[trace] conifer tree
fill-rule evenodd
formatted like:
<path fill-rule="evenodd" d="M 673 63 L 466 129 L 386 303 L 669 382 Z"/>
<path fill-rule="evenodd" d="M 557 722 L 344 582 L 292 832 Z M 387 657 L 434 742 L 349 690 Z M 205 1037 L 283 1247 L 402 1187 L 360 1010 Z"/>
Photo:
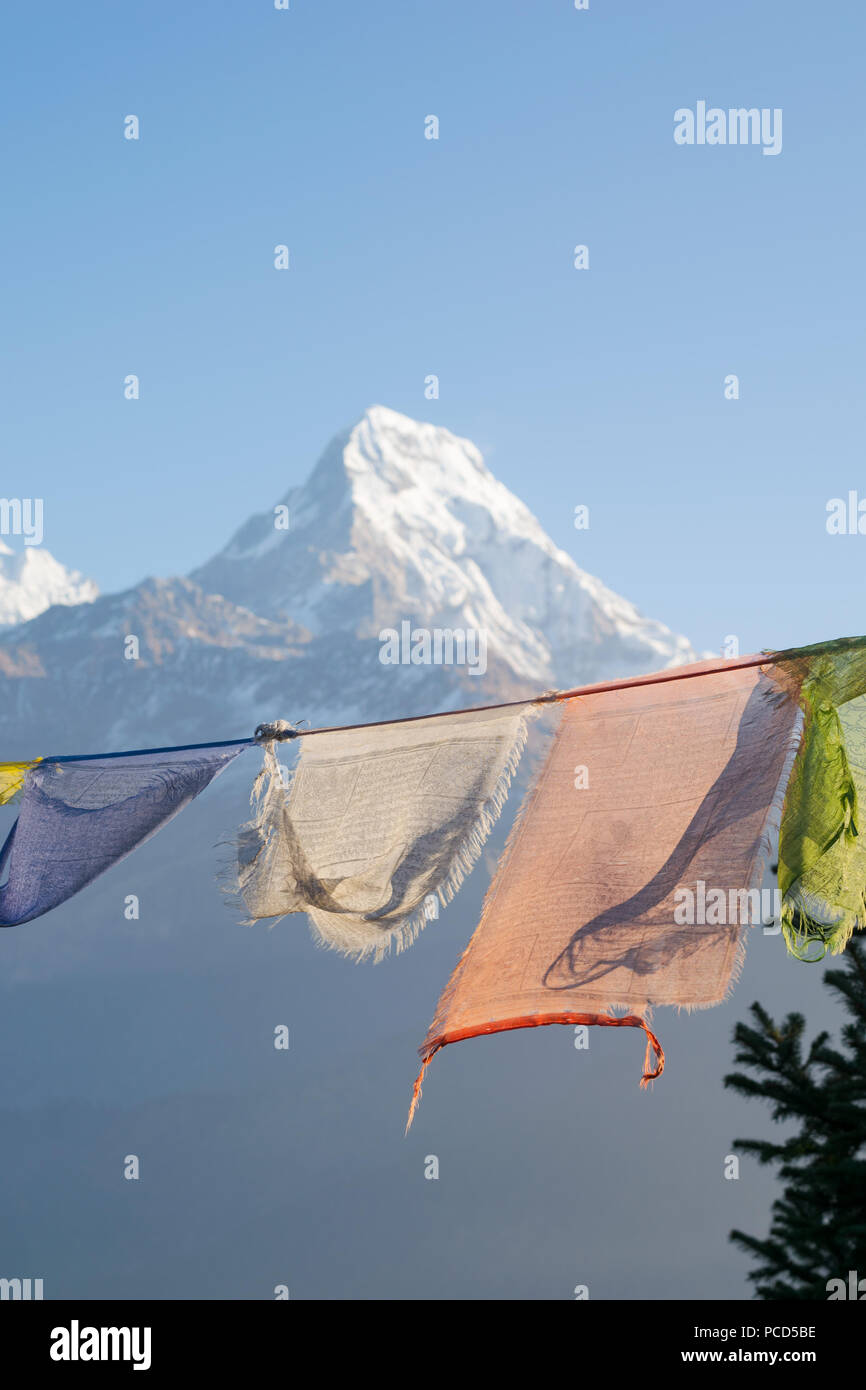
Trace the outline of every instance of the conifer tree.
<path fill-rule="evenodd" d="M 857 1271 L 866 1297 L 866 948 L 854 939 L 849 943 L 841 968 L 827 970 L 823 981 L 841 1000 L 848 1020 L 842 1023 L 839 1047 L 834 1047 L 825 1031 L 806 1044 L 806 1021 L 800 1013 L 791 1013 L 778 1025 L 758 1002 L 751 1006 L 752 1023 L 739 1023 L 734 1030 L 735 1062 L 745 1069 L 726 1076 L 724 1085 L 746 1096 L 768 1100 L 774 1121 L 795 1126 L 784 1140 L 736 1140 L 736 1147 L 767 1165 L 775 1165 L 784 1185 L 782 1195 L 774 1201 L 769 1235 L 764 1239 L 734 1230 L 729 1238 L 757 1262 L 749 1277 L 761 1299 L 823 1299 L 841 1295 L 828 1291 L 829 1280 L 849 1282 L 849 1271 Z"/>

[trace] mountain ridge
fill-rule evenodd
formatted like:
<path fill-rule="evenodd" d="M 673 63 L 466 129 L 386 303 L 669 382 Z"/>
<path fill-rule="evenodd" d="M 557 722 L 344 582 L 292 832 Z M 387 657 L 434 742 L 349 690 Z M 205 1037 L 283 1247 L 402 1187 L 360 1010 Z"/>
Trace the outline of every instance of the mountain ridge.
<path fill-rule="evenodd" d="M 473 442 L 376 405 L 329 442 L 304 484 L 289 489 L 271 511 L 252 515 L 211 559 L 185 578 L 147 579 L 127 590 L 50 608 L 0 631 L 0 735 L 23 756 L 62 717 L 64 736 L 84 750 L 240 736 L 261 721 L 281 716 L 317 724 L 396 718 L 655 670 L 697 659 L 691 645 L 584 571 L 548 537 L 527 506 L 493 476 Z M 410 630 L 471 632 L 484 638 L 485 668 L 405 660 L 386 666 L 381 633 L 408 625 Z"/>

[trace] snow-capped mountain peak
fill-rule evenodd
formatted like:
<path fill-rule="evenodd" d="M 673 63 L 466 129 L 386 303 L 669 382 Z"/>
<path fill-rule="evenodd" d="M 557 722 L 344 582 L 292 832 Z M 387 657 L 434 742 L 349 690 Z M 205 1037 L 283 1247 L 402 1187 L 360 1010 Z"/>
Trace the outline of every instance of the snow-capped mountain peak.
<path fill-rule="evenodd" d="M 658 623 L 642 618 L 635 607 L 582 570 L 548 536 L 525 504 L 491 474 L 475 444 L 437 425 L 417 422 L 384 406 L 371 406 L 354 426 L 334 439 L 304 485 L 290 490 L 273 510 L 249 519 L 224 550 L 191 576 L 200 586 L 267 615 L 291 617 L 315 634 L 349 631 L 367 640 L 407 619 L 418 626 L 483 630 L 490 651 L 519 679 L 548 685 L 595 677 L 613 669 L 643 671 L 694 658 L 690 644 Z"/>
<path fill-rule="evenodd" d="M 53 605 L 75 605 L 94 601 L 99 593 L 96 584 L 76 571 L 68 569 L 43 548 L 36 546 L 24 546 L 16 552 L 0 540 L 0 626 L 6 627 L 30 620 Z"/>
<path fill-rule="evenodd" d="M 43 550 L 0 554 L 0 612 L 8 626 L 0 635 L 0 731 L 11 756 L 44 746 L 44 730 L 62 720 L 66 741 L 86 751 L 249 734 L 261 720 L 283 717 L 320 725 L 397 718 L 654 670 L 696 657 L 688 643 L 585 572 L 549 538 L 525 504 L 493 476 L 474 443 L 377 405 L 330 443 L 307 480 L 269 510 L 252 517 L 216 556 L 187 579 L 146 580 L 125 593 L 96 598 L 95 586 L 61 567 Z M 451 638 L 430 656 L 406 657 L 406 630 L 411 645 L 417 633 Z M 400 634 L 401 657 L 385 659 L 384 630 Z M 238 496 L 247 485 L 239 469 Z"/>

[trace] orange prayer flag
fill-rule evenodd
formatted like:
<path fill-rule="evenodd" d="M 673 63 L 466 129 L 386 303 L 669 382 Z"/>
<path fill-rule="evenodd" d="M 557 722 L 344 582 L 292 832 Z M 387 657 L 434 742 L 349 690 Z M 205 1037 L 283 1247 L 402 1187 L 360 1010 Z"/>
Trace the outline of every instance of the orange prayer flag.
<path fill-rule="evenodd" d="M 700 663 L 701 678 L 635 685 L 566 700 L 549 756 L 518 820 L 484 904 L 480 923 L 444 991 L 420 1053 L 423 1061 L 410 1112 L 410 1124 L 426 1066 L 439 1049 L 460 1039 L 551 1022 L 640 1027 L 648 1034 L 643 1085 L 661 1074 L 665 1056 L 647 1021 L 654 1004 L 705 1009 L 723 1000 L 743 958 L 743 925 L 762 921 L 761 889 L 771 820 L 777 821 L 799 734 L 799 668 L 775 665 L 769 657 L 765 666 L 727 669 L 722 661 Z"/>

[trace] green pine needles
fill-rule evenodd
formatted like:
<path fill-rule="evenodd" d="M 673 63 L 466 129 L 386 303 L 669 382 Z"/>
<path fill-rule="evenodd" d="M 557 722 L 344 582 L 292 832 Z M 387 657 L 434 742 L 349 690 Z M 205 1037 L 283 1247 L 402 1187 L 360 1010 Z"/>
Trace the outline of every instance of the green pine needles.
<path fill-rule="evenodd" d="M 866 947 L 855 939 L 850 943 L 843 967 L 826 971 L 825 983 L 841 1000 L 848 1017 L 841 1030 L 840 1047 L 833 1047 L 826 1031 L 807 1044 L 805 1018 L 794 1012 L 778 1025 L 758 1002 L 752 1005 L 750 1024 L 740 1023 L 735 1027 L 736 1063 L 744 1069 L 725 1076 L 724 1085 L 744 1095 L 769 1101 L 774 1122 L 796 1122 L 796 1131 L 780 1143 L 763 1140 L 737 1140 L 735 1147 L 764 1164 L 776 1166 L 785 1188 L 773 1205 L 770 1233 L 764 1240 L 734 1229 L 729 1238 L 753 1258 L 756 1266 L 749 1276 L 759 1298 L 809 1300 L 858 1296 L 840 1289 L 866 1288 Z"/>

